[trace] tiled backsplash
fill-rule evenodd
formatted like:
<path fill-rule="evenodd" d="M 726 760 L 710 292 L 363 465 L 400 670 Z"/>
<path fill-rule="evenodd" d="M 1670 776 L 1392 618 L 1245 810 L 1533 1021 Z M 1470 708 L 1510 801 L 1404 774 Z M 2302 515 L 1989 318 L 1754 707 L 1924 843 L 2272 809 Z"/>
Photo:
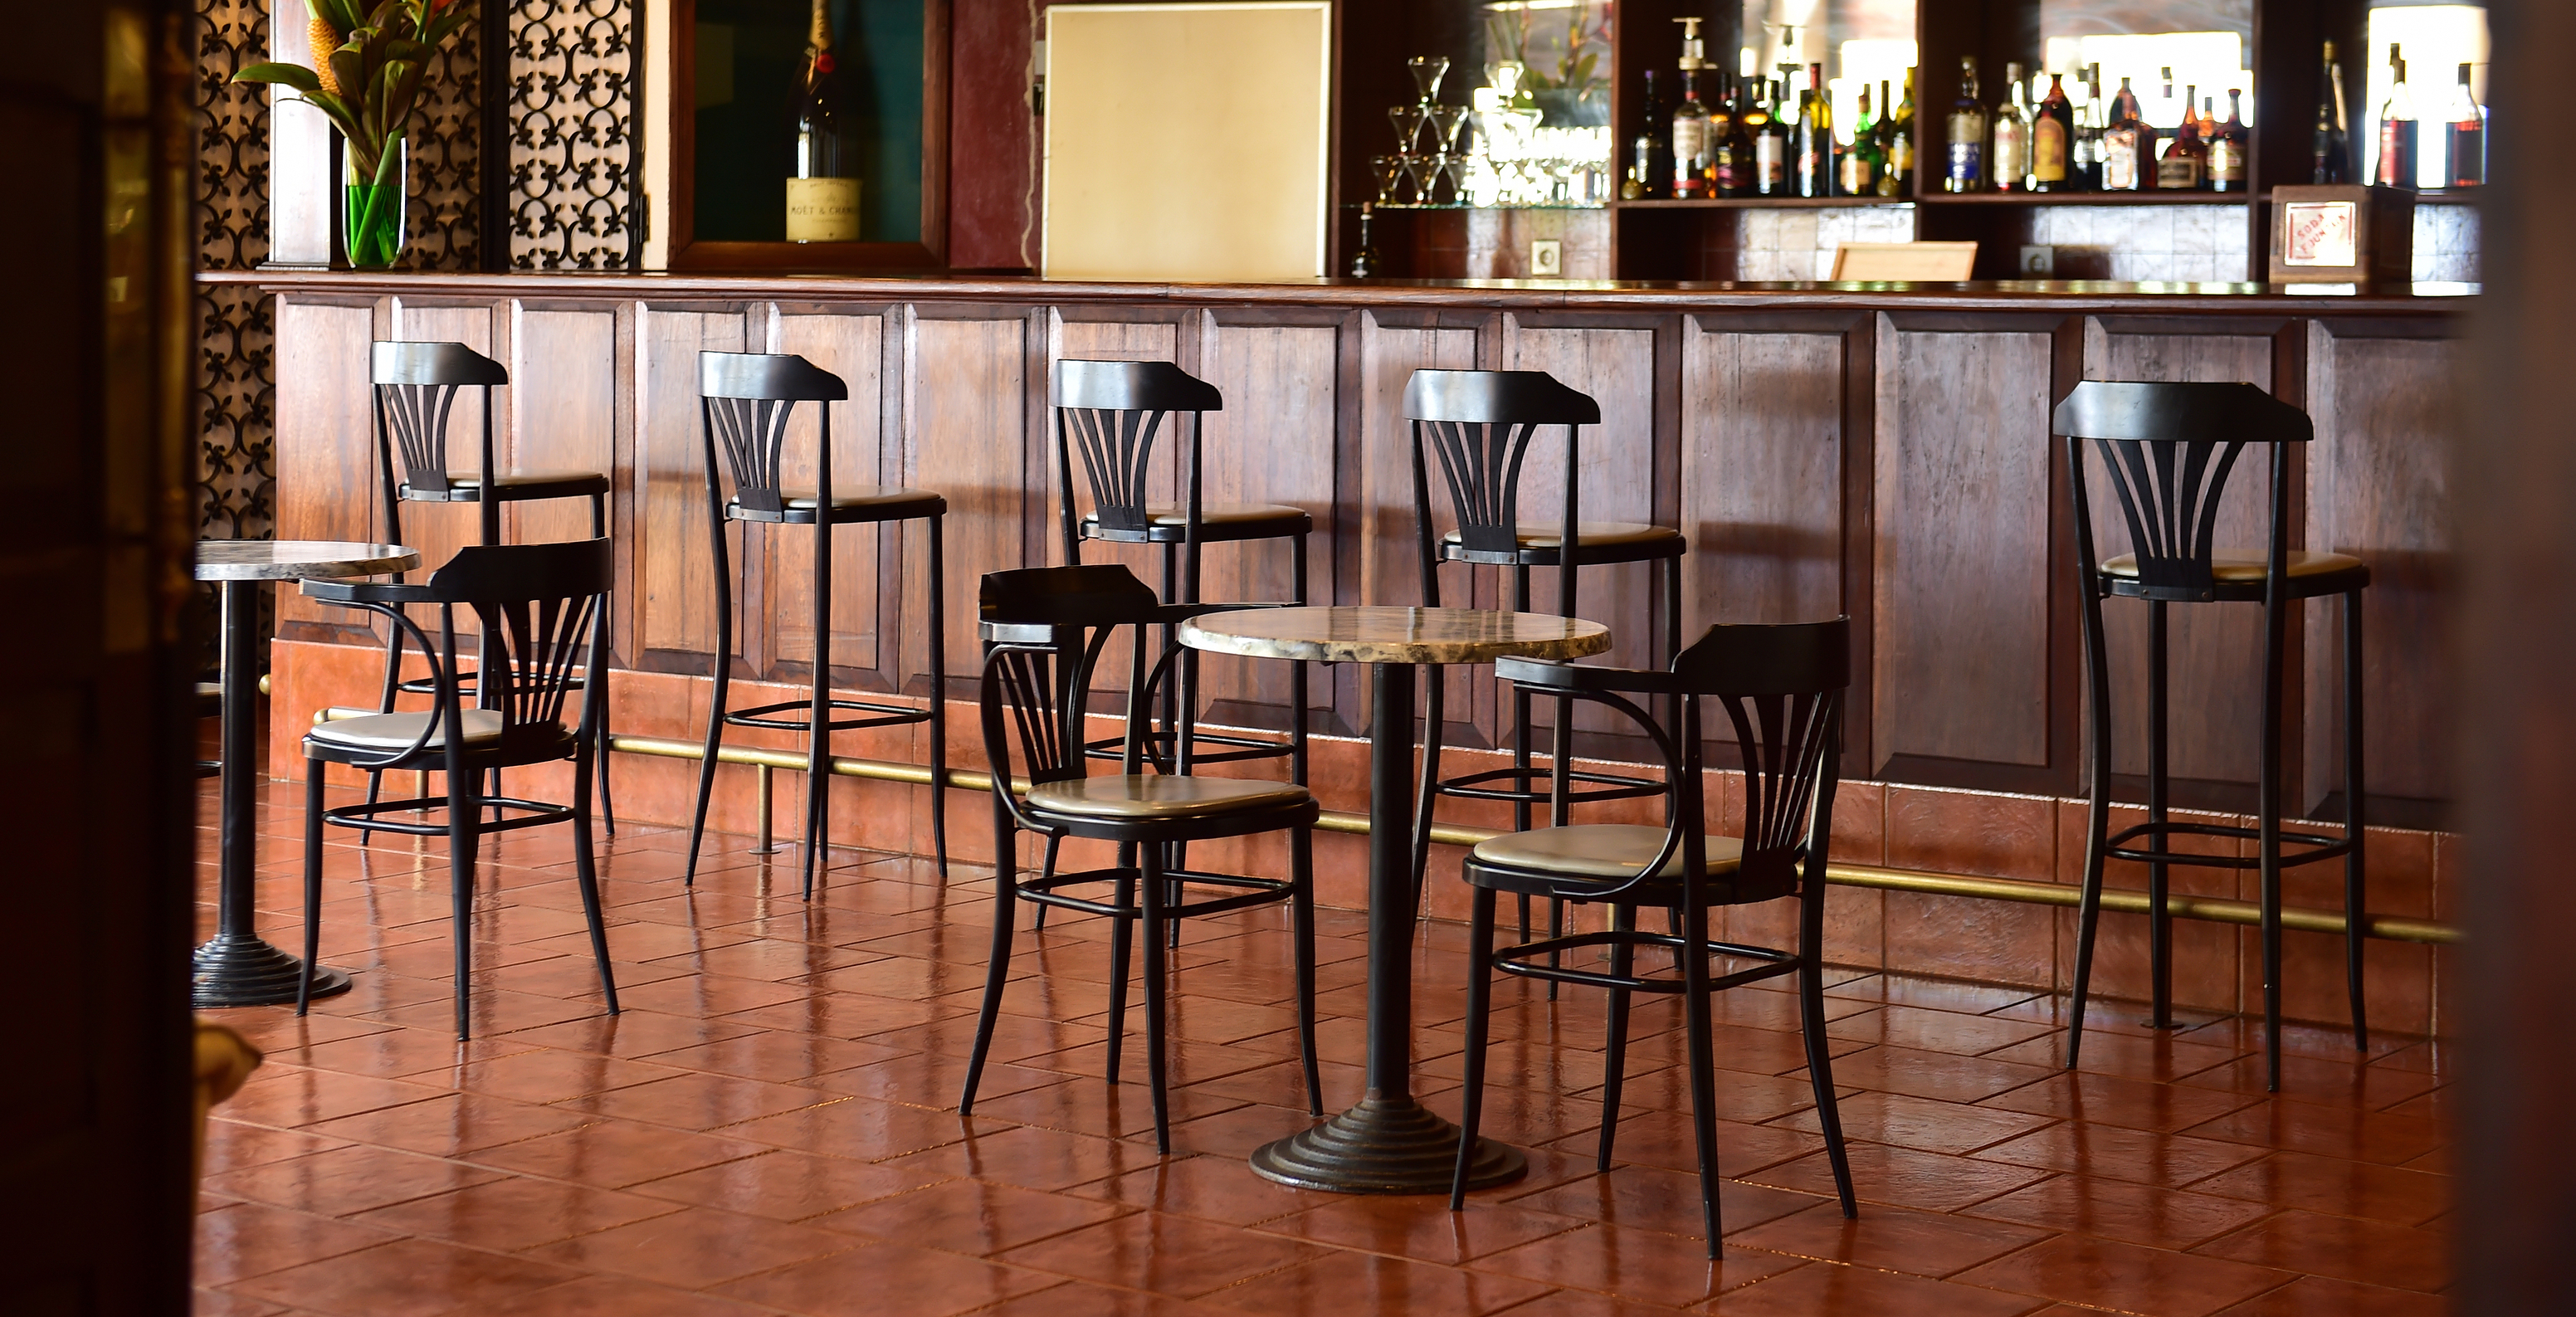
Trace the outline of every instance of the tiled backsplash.
<path fill-rule="evenodd" d="M 1879 206 L 1875 207 L 1776 209 L 1750 208 L 1736 212 L 1740 217 L 1737 278 L 1749 281 L 1803 281 L 1829 278 L 1837 247 L 1846 242 L 1909 242 L 1915 238 L 1914 206 Z"/>
<path fill-rule="evenodd" d="M 2479 254 L 2480 224 L 2477 209 L 2471 204 L 2419 202 L 2414 213 L 2413 278 L 2418 281 L 2477 282 L 2481 279 Z"/>
<path fill-rule="evenodd" d="M 2041 206 L 2031 213 L 2029 244 L 2054 246 L 2054 278 L 2184 282 L 2243 281 L 2249 277 L 2246 214 L 2238 205 Z"/>

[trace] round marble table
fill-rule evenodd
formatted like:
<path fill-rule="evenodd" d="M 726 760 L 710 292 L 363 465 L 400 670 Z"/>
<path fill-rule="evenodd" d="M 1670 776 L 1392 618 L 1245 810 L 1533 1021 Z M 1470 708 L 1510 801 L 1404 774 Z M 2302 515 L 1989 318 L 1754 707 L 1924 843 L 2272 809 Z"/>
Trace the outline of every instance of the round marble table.
<path fill-rule="evenodd" d="M 1360 1104 L 1322 1124 L 1256 1150 L 1250 1164 L 1264 1178 L 1303 1188 L 1372 1193 L 1446 1193 L 1459 1147 L 1457 1128 L 1416 1102 L 1409 1092 L 1412 941 L 1419 911 L 1410 853 L 1414 803 L 1415 665 L 1486 664 L 1503 657 L 1566 659 L 1601 653 L 1612 643 L 1606 626 L 1549 615 L 1468 609 L 1389 607 L 1297 607 L 1205 613 L 1179 627 L 1180 643 L 1200 650 L 1256 657 L 1370 664 L 1373 668 L 1370 785 L 1367 1092 Z M 1468 1177 L 1471 1189 L 1509 1182 L 1527 1173 L 1521 1152 L 1481 1137 Z"/>
<path fill-rule="evenodd" d="M 255 731 L 257 592 L 262 583 L 306 579 L 337 579 L 411 570 L 421 564 L 418 552 L 402 546 L 330 541 L 200 541 L 193 575 L 218 584 L 221 614 L 221 739 L 219 924 L 216 936 L 195 950 L 192 995 L 195 1008 L 270 1004 L 295 1000 L 302 962 L 259 938 L 255 925 L 256 828 Z M 313 993 L 318 997 L 348 990 L 345 972 L 317 968 Z"/>

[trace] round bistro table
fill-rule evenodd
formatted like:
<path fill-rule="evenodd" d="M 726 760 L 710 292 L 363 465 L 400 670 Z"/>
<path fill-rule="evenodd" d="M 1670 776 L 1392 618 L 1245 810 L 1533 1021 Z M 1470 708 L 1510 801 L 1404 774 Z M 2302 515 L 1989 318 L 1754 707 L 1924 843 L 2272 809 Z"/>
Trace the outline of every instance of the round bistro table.
<path fill-rule="evenodd" d="M 1412 1018 L 1411 947 L 1419 914 L 1411 864 L 1416 666 L 1490 663 L 1502 657 L 1568 659 L 1604 652 L 1612 641 L 1606 626 L 1552 615 L 1469 609 L 1365 606 L 1252 609 L 1203 614 L 1178 629 L 1180 643 L 1204 651 L 1263 658 L 1368 664 L 1372 668 L 1366 1096 L 1358 1105 L 1320 1125 L 1256 1149 L 1250 1161 L 1256 1174 L 1295 1187 L 1359 1193 L 1446 1193 L 1458 1151 L 1459 1129 L 1416 1102 L 1408 1090 Z M 1527 1173 L 1520 1151 L 1481 1137 L 1468 1182 L 1471 1189 L 1506 1183 Z"/>
<path fill-rule="evenodd" d="M 269 1004 L 296 1000 L 302 961 L 264 941 L 256 932 L 255 710 L 258 591 L 263 584 L 292 580 L 352 578 L 412 570 L 422 561 L 414 549 L 392 545 L 344 542 L 211 540 L 199 542 L 194 578 L 217 583 L 220 599 L 221 735 L 219 923 L 217 935 L 194 951 L 192 995 L 196 1009 Z M 346 991 L 351 984 L 345 972 L 318 967 L 312 994 L 318 997 Z"/>

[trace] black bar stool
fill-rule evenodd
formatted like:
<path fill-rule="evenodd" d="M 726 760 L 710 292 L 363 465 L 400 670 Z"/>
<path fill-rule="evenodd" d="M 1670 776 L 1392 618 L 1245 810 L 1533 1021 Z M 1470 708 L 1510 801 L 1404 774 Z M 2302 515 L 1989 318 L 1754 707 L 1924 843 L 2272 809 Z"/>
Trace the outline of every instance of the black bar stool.
<path fill-rule="evenodd" d="M 1311 515 L 1295 505 L 1204 502 L 1200 413 L 1223 409 L 1221 391 L 1164 361 L 1058 360 L 1051 374 L 1050 399 L 1055 411 L 1062 535 L 1067 564 L 1080 565 L 1083 540 L 1162 546 L 1161 603 L 1201 603 L 1201 549 L 1208 543 L 1285 539 L 1290 548 L 1294 603 L 1307 602 L 1306 538 L 1314 529 Z M 1287 757 L 1295 783 L 1308 780 L 1304 737 L 1293 736 L 1285 743 L 1196 729 L 1198 653 L 1184 649 L 1175 688 L 1167 688 L 1165 732 L 1148 735 L 1149 753 L 1176 755 L 1181 774 L 1198 764 Z M 1147 488 L 1154 445 L 1167 415 L 1186 425 L 1186 442 L 1180 447 L 1179 503 L 1151 503 Z M 1302 723 L 1306 714 L 1307 664 L 1291 664 L 1291 720 Z M 1093 497 L 1090 513 L 1077 510 L 1073 470 L 1077 454 Z M 1097 757 L 1116 758 L 1120 752 L 1114 741 L 1088 747 Z M 1167 625 L 1160 639 L 1165 653 L 1177 648 Z M 1202 756 L 1195 747 L 1202 742 L 1227 748 Z"/>
<path fill-rule="evenodd" d="M 714 686 L 694 809 L 685 885 L 692 884 L 725 725 L 806 732 L 808 755 L 803 892 L 810 898 L 818 858 L 827 845 L 829 732 L 923 723 L 928 724 L 934 856 L 943 878 L 947 874 L 943 527 L 946 499 L 936 492 L 891 487 L 835 485 L 832 468 L 831 402 L 848 398 L 846 382 L 796 355 L 701 352 L 702 434 L 718 622 Z M 831 527 L 844 524 L 897 523 L 927 521 L 930 691 L 927 706 L 831 698 L 828 656 L 832 609 Z M 732 710 L 726 706 L 733 649 L 732 582 L 725 530 L 727 521 L 813 526 L 814 654 L 809 699 Z M 786 427 L 797 402 L 822 403 L 814 488 L 784 488 L 781 473 Z M 716 453 L 720 444 L 735 486 L 733 498 L 724 497 Z M 834 720 L 834 710 L 869 716 Z"/>
<path fill-rule="evenodd" d="M 1840 619 L 1813 624 L 1715 626 L 1662 672 L 1610 669 L 1505 658 L 1497 673 L 1517 687 L 1602 704 L 1631 720 L 1653 741 L 1665 768 L 1667 823 L 1558 826 L 1505 834 L 1476 845 L 1461 872 L 1473 889 L 1461 1149 L 1449 1205 L 1462 1209 L 1481 1109 L 1493 972 L 1610 990 L 1598 1171 L 1611 1170 L 1623 1083 L 1631 993 L 1643 991 L 1682 995 L 1695 1137 L 1709 1258 L 1717 1257 L 1720 1240 L 1711 993 L 1764 979 L 1796 974 L 1806 1060 L 1840 1204 L 1846 1218 L 1857 1213 L 1832 1076 L 1822 992 L 1824 879 L 1837 785 L 1841 719 L 1850 666 L 1850 622 Z M 1497 893 L 1611 905 L 1611 929 L 1494 949 Z M 1742 838 L 1705 836 L 1702 718 L 1714 704 L 1736 734 L 1747 799 Z M 1785 899 L 1799 902 L 1795 951 L 1718 942 L 1708 934 L 1709 909 Z M 1678 912 L 1670 935 L 1638 931 L 1640 908 Z M 1671 973 L 1639 974 L 1634 957 L 1641 948 L 1670 957 Z M 1559 964 L 1564 952 L 1607 951 L 1608 969 Z M 1680 718 L 1660 727 L 1639 701 L 1677 701 Z M 1753 962 L 1744 969 L 1712 973 L 1715 957 Z"/>
<path fill-rule="evenodd" d="M 981 631 L 986 650 L 981 683 L 982 732 L 993 780 L 997 864 L 992 952 L 959 1112 L 970 1115 L 1007 981 L 1017 901 L 1112 918 L 1106 1082 L 1118 1082 L 1132 926 L 1142 924 L 1150 1095 L 1159 1152 L 1169 1153 L 1165 1064 L 1166 929 L 1173 920 L 1283 902 L 1291 909 L 1300 1036 L 1310 1114 L 1321 1116 L 1320 1081 L 1314 1039 L 1315 976 L 1310 831 L 1320 808 L 1303 784 L 1144 772 L 1148 677 L 1142 643 L 1144 630 L 1246 605 L 1163 604 L 1122 565 L 1103 565 L 998 571 L 983 578 L 980 594 Z M 1123 630 L 1133 639 L 1120 773 L 1091 777 L 1082 734 L 1095 667 L 1110 638 Z M 1186 841 L 1288 832 L 1290 874 L 1285 880 L 1190 870 L 1172 858 Z M 1117 843 L 1115 865 L 1067 874 L 1056 869 L 1061 843 L 1069 836 Z M 1023 830 L 1045 839 L 1043 862 L 1034 879 L 1017 874 L 1015 838 Z M 1066 889 L 1105 885 L 1108 892 L 1084 897 Z M 1023 793 L 1012 784 L 1015 766 L 1032 785 Z M 1191 887 L 1222 893 L 1188 900 Z"/>
<path fill-rule="evenodd" d="M 387 541 L 402 544 L 401 505 L 406 502 L 478 504 L 478 544 L 499 545 L 501 504 L 577 497 L 589 500 L 592 538 L 608 536 L 606 501 L 612 486 L 607 473 L 569 470 L 502 471 L 496 462 L 491 391 L 509 384 L 506 367 L 459 342 L 386 341 L 373 344 L 371 363 L 372 398 Z M 476 471 L 452 472 L 448 459 L 448 422 L 459 390 L 470 387 L 481 390 L 481 423 Z M 396 694 L 434 694 L 429 679 L 399 680 L 404 628 L 394 626 L 388 639 L 388 662 L 379 711 L 392 712 Z M 607 688 L 595 692 L 604 709 L 597 723 L 602 744 L 595 758 L 603 821 L 612 837 L 615 830 L 609 776 Z M 381 786 L 380 772 L 369 773 L 369 801 L 376 800 Z M 608 644 L 606 609 L 597 618 L 599 645 Z M 474 673 L 456 674 L 471 693 Z"/>
<path fill-rule="evenodd" d="M 2289 549 L 2289 445 L 2313 440 L 2312 422 L 2303 412 L 2248 383 L 2084 383 L 2056 407 L 2052 429 L 2066 438 L 2084 613 L 2090 754 L 2088 847 L 2067 1054 L 2069 1068 L 2078 1062 L 2106 858 L 2148 864 L 2152 994 L 2155 1027 L 2170 1027 L 2171 937 L 2167 901 L 2168 867 L 2176 865 L 2259 870 L 2269 1084 L 2280 1087 L 2281 871 L 2285 866 L 2344 860 L 2348 987 L 2356 1048 L 2366 1048 L 2362 928 L 2365 906 L 2361 591 L 2371 583 L 2368 568 L 2357 557 Z M 2231 601 L 2262 604 L 2265 636 L 2257 828 L 2178 822 L 2169 819 L 2167 760 L 2167 605 Z M 2331 595 L 2342 597 L 2346 823 L 2341 837 L 2283 828 L 2281 794 L 2286 632 L 2296 601 Z M 2148 822 L 2108 833 L 2113 739 L 2102 602 L 2112 595 L 2148 601 Z M 2216 520 L 2228 476 L 2248 444 L 2269 448 L 2272 480 L 2267 548 L 2215 547 Z M 2132 552 L 2098 559 L 2084 461 L 2085 441 L 2093 442 L 2121 506 Z M 2257 840 L 2257 856 L 2211 856 L 2168 849 L 2166 839 L 2179 835 Z"/>
<path fill-rule="evenodd" d="M 1597 402 L 1543 372 L 1422 370 L 1412 373 L 1403 402 L 1412 433 L 1412 463 L 1421 575 L 1425 606 L 1440 606 L 1437 566 L 1444 561 L 1510 567 L 1514 611 L 1530 609 L 1532 567 L 1557 567 L 1559 615 L 1577 616 L 1577 567 L 1660 561 L 1665 660 L 1677 653 L 1680 621 L 1680 562 L 1689 545 L 1679 530 L 1654 525 L 1580 520 L 1578 440 L 1580 427 L 1601 422 Z M 1652 779 L 1571 769 L 1572 701 L 1559 696 L 1548 770 L 1533 769 L 1529 724 L 1532 693 L 1513 685 L 1513 765 L 1443 780 L 1440 774 L 1446 683 L 1427 684 L 1424 768 L 1412 853 L 1417 895 L 1425 873 L 1437 796 L 1512 801 L 1516 830 L 1530 829 L 1534 803 L 1550 801 L 1552 823 L 1563 826 L 1570 805 L 1664 794 L 1665 785 Z M 1560 521 L 1523 522 L 1519 513 L 1520 478 L 1530 445 L 1545 426 L 1563 426 L 1565 483 Z M 1432 517 L 1425 447 L 1436 452 L 1457 528 L 1439 535 Z M 1528 935 L 1529 894 L 1522 893 L 1521 934 Z M 1551 905 L 1551 930 L 1561 926 L 1561 905 Z"/>
<path fill-rule="evenodd" d="M 428 711 L 387 713 L 317 723 L 304 739 L 307 790 L 304 844 L 304 958 L 295 1013 L 305 1015 L 314 983 L 321 912 L 322 827 L 328 825 L 450 838 L 456 1029 L 461 1041 L 469 1036 L 472 905 L 477 844 L 484 834 L 570 821 L 575 833 L 575 872 L 608 1013 L 619 1011 L 605 935 L 589 822 L 590 758 L 599 754 L 602 706 L 585 697 L 577 725 L 564 722 L 566 696 L 574 690 L 600 690 L 607 664 L 596 619 L 606 609 L 614 568 L 608 540 L 463 548 L 423 584 L 305 581 L 301 590 L 309 597 L 382 614 L 395 630 L 417 638 L 428 661 L 435 703 Z M 444 773 L 445 795 L 325 809 L 325 763 L 348 764 L 375 773 L 406 768 Z M 573 800 L 570 806 L 481 795 L 478 785 L 485 771 L 573 759 Z M 472 608 L 483 643 L 477 676 L 470 707 L 458 674 L 458 606 Z M 405 611 L 410 606 L 434 606 L 441 620 L 435 641 Z M 383 815 L 444 808 L 444 822 L 404 822 Z"/>

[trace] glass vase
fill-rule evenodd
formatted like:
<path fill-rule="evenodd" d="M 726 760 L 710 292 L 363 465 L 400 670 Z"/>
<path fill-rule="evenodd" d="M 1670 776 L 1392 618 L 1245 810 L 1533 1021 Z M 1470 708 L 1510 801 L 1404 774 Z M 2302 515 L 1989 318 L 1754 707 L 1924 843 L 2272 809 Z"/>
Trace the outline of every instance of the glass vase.
<path fill-rule="evenodd" d="M 396 141 L 388 168 L 381 169 L 372 177 L 361 177 L 356 170 L 354 154 L 343 143 L 344 175 L 342 226 L 343 251 L 350 266 L 357 269 L 388 269 L 396 265 L 406 250 L 408 142 Z"/>

